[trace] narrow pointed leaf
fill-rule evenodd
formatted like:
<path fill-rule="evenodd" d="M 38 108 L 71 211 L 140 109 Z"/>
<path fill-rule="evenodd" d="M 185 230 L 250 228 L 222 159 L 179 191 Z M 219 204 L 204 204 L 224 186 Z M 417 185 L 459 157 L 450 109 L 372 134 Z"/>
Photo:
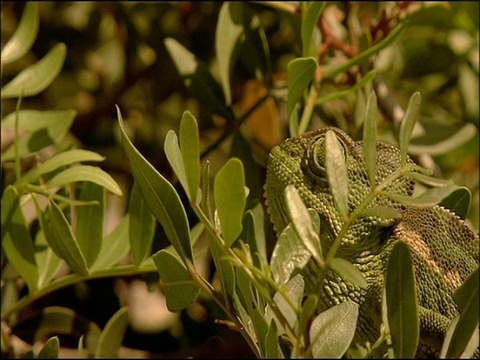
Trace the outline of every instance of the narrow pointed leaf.
<path fill-rule="evenodd" d="M 47 208 L 41 219 L 42 226 L 48 243 L 57 256 L 65 260 L 66 262 L 73 271 L 83 276 L 87 276 L 89 272 L 88 271 L 87 264 L 71 228 L 65 216 L 62 211 L 56 203 L 49 199 L 49 203 Z"/>
<path fill-rule="evenodd" d="M 308 329 L 318 307 L 318 303 L 319 297 L 315 294 L 309 294 L 303 302 L 301 312 L 298 318 L 297 326 L 299 334 L 308 334 Z"/>
<path fill-rule="evenodd" d="M 287 111 L 289 120 L 296 104 L 300 99 L 312 80 L 317 67 L 317 63 L 315 57 L 308 57 L 304 58 L 298 58 L 289 62 L 288 67 L 288 90 Z"/>
<path fill-rule="evenodd" d="M 63 186 L 71 183 L 87 181 L 94 183 L 103 187 L 118 196 L 122 196 L 122 192 L 119 186 L 115 181 L 108 173 L 97 167 L 86 165 L 79 165 L 67 169 L 58 174 L 46 183 L 47 188 L 52 188 L 58 186 Z"/>
<path fill-rule="evenodd" d="M 279 342 L 277 328 L 275 321 L 272 319 L 266 335 L 265 344 L 265 358 L 283 358 L 282 352 L 279 346 Z"/>
<path fill-rule="evenodd" d="M 329 265 L 339 276 L 343 279 L 352 283 L 362 288 L 367 288 L 367 282 L 361 271 L 355 267 L 352 263 L 344 259 L 336 257 L 338 258 L 333 258 Z"/>
<path fill-rule="evenodd" d="M 336 206 L 345 221 L 349 215 L 348 206 L 348 177 L 345 159 L 339 142 L 333 131 L 329 130 L 326 134 L 325 143 L 325 163 L 328 182 Z"/>
<path fill-rule="evenodd" d="M 176 134 L 173 130 L 169 130 L 166 136 L 164 144 L 164 151 L 166 155 L 168 161 L 181 184 L 190 199 L 189 191 L 188 182 L 186 175 L 183 158 L 179 147 L 178 138 Z"/>
<path fill-rule="evenodd" d="M 163 249 L 152 256 L 159 273 L 164 288 L 166 299 L 168 309 L 173 312 L 180 311 L 192 304 L 196 299 L 200 291 L 200 289 L 192 279 L 185 266 L 182 262 L 178 255 L 170 251 Z"/>
<path fill-rule="evenodd" d="M 116 358 L 123 341 L 124 335 L 128 325 L 128 307 L 122 307 L 113 315 L 107 323 L 99 338 L 96 351 L 95 352 L 95 358 Z"/>
<path fill-rule="evenodd" d="M 59 354 L 59 346 L 60 346 L 58 337 L 54 336 L 47 341 L 38 354 L 37 359 L 57 359 Z"/>
<path fill-rule="evenodd" d="M 66 55 L 66 48 L 65 44 L 61 43 L 51 49 L 49 53 L 36 63 L 23 70 L 11 81 L 2 88 L 1 95 L 2 99 L 17 97 L 26 97 L 35 95 L 44 90 L 56 77 L 62 68 Z"/>
<path fill-rule="evenodd" d="M 38 30 L 39 18 L 38 4 L 34 2 L 27 2 L 25 6 L 19 25 L 15 32 L 2 49 L 1 54 L 1 59 L 2 67 L 20 58 L 27 53 L 33 44 L 37 35 Z"/>
<path fill-rule="evenodd" d="M 364 126 L 363 139 L 363 147 L 365 163 L 366 168 L 372 190 L 375 186 L 375 181 L 376 163 L 377 159 L 376 155 L 377 137 L 377 99 L 376 95 L 373 90 L 369 97 L 367 104 Z"/>
<path fill-rule="evenodd" d="M 288 323 L 290 327 L 294 327 L 297 320 L 297 305 L 301 304 L 301 299 L 304 294 L 305 285 L 303 276 L 301 274 L 297 274 L 288 281 L 286 285 L 286 289 L 282 291 L 284 291 L 285 295 L 289 298 L 291 303 L 296 307 L 294 309 L 280 292 L 275 293 L 273 299 L 281 313 L 283 314 Z"/>
<path fill-rule="evenodd" d="M 29 171 L 21 177 L 21 183 L 30 183 L 37 180 L 41 176 L 48 173 L 56 170 L 62 167 L 76 163 L 83 162 L 96 162 L 103 161 L 105 158 L 97 153 L 91 151 L 80 149 L 69 150 L 56 154 L 41 164 L 37 167 Z"/>
<path fill-rule="evenodd" d="M 156 224 L 155 218 L 151 212 L 141 194 L 140 189 L 136 181 L 135 180 L 131 191 L 129 204 L 130 224 L 129 235 L 133 261 L 136 266 L 139 266 L 142 261 L 143 261 L 150 250 L 152 245 Z"/>
<path fill-rule="evenodd" d="M 312 43 L 312 39 L 317 22 L 320 15 L 325 6 L 325 2 L 306 2 L 302 4 L 302 21 L 301 26 L 302 48 L 302 52 L 303 56 L 317 56 L 319 47 L 314 47 Z"/>
<path fill-rule="evenodd" d="M 33 244 L 24 214 L 20 204 L 20 197 L 13 186 L 8 186 L 3 193 L 1 207 L 2 229 L 2 246 L 4 253 L 10 262 L 27 284 L 30 291 L 35 291 L 37 287 L 38 275 L 38 269 L 35 258 Z"/>
<path fill-rule="evenodd" d="M 141 155 L 128 138 L 125 132 L 122 118 L 119 107 L 117 107 L 118 120 L 120 126 L 124 149 L 130 162 L 133 175 L 139 186 L 142 194 L 151 211 L 162 226 L 170 242 L 178 252 L 182 258 L 186 257 L 193 260 L 189 226 L 185 211 L 178 194 L 170 183 Z"/>
<path fill-rule="evenodd" d="M 381 192 L 382 195 L 386 196 L 391 199 L 405 205 L 419 207 L 431 207 L 437 204 L 441 200 L 436 196 L 431 196 L 427 194 L 416 197 L 409 196 L 396 193 L 385 192 Z"/>
<path fill-rule="evenodd" d="M 35 240 L 35 258 L 38 265 L 39 276 L 38 281 L 38 288 L 48 285 L 54 278 L 63 263 L 63 262 L 53 251 L 48 245 L 44 233 L 41 228 L 37 233 Z"/>
<path fill-rule="evenodd" d="M 417 302 L 417 295 L 415 281 L 413 262 L 408 247 L 404 242 L 398 241 L 393 248 L 388 262 L 385 283 L 385 288 L 387 311 L 388 326 L 390 330 L 394 355 L 398 358 L 413 358 L 416 354 L 419 338 L 419 324 Z"/>
<path fill-rule="evenodd" d="M 355 332 L 355 326 L 358 316 L 358 305 L 352 302 L 343 302 L 321 313 L 314 319 L 310 328 L 310 341 L 312 345 L 312 349 L 313 357 L 328 358 L 340 358 L 344 355 L 353 339 Z"/>
<path fill-rule="evenodd" d="M 393 208 L 385 206 L 376 206 L 362 211 L 358 216 L 361 217 L 367 217 L 369 216 L 378 217 L 382 219 L 400 219 L 402 216 L 401 212 Z"/>
<path fill-rule="evenodd" d="M 230 74 L 235 58 L 235 50 L 244 31 L 242 16 L 242 3 L 237 3 L 225 2 L 220 9 L 216 30 L 215 43 L 216 53 L 218 61 L 219 73 L 227 105 L 231 104 Z"/>
<path fill-rule="evenodd" d="M 241 161 L 236 158 L 231 158 L 219 171 L 215 177 L 214 186 L 214 194 L 215 202 L 223 236 L 228 247 L 232 244 L 240 234 L 242 230 L 242 219 L 246 203 L 244 170 Z"/>
<path fill-rule="evenodd" d="M 199 143 L 198 126 L 195 117 L 187 110 L 182 116 L 182 120 L 180 126 L 180 147 L 182 155 L 184 167 L 188 184 L 188 192 L 190 201 L 193 202 L 196 200 L 198 189 L 200 185 L 200 164 Z"/>
<path fill-rule="evenodd" d="M 406 163 L 408 148 L 413 130 L 416 123 L 419 119 L 420 115 L 420 110 L 421 96 L 419 92 L 415 92 L 411 97 L 408 104 L 407 109 L 401 123 L 400 128 L 400 133 L 399 144 L 401 155 L 401 163 L 404 164 Z"/>

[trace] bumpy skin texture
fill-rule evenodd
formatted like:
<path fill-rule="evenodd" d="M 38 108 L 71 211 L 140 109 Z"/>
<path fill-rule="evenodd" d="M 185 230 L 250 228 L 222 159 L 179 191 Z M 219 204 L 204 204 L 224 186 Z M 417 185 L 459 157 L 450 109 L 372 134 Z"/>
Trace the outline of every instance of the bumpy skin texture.
<path fill-rule="evenodd" d="M 349 260 L 362 272 L 368 283 L 368 287 L 363 289 L 344 281 L 330 270 L 320 297 L 320 311 L 342 302 L 353 301 L 361 305 L 355 341 L 361 344 L 367 341 L 373 342 L 378 338 L 381 321 L 381 302 L 385 269 L 395 241 L 404 241 L 410 249 L 414 263 L 420 316 L 420 341 L 417 357 L 438 357 L 450 321 L 459 314 L 451 295 L 479 264 L 479 238 L 457 215 L 439 206 L 428 208 L 412 208 L 401 205 L 383 196 L 377 196 L 368 207 L 387 206 L 399 210 L 403 217 L 398 221 L 367 217 L 360 218 L 351 226 L 335 256 Z M 370 191 L 370 186 L 363 156 L 363 143 L 353 141 L 341 130 L 329 126 L 285 141 L 271 151 L 268 162 L 265 190 L 267 205 L 275 230 L 279 234 L 289 223 L 284 202 L 284 188 L 291 183 L 296 187 L 307 207 L 315 209 L 320 217 L 320 236 L 323 253 L 327 252 L 343 224 L 342 217 L 334 205 L 326 176 L 324 160 L 325 156 L 324 142 L 326 131 L 333 130 L 343 149 L 347 165 L 349 196 L 348 203 L 350 212 L 354 211 Z M 377 145 L 376 184 L 380 183 L 400 166 L 400 151 L 395 147 L 378 141 Z M 413 180 L 402 176 L 387 187 L 386 191 L 410 196 L 414 188 Z M 304 270 L 307 287 L 315 285 L 315 265 L 311 261 Z"/>

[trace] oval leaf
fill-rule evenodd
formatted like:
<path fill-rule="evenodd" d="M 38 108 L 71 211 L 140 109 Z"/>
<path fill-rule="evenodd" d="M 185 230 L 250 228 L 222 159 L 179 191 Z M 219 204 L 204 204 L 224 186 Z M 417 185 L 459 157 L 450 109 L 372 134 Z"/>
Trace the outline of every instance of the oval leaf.
<path fill-rule="evenodd" d="M 246 205 L 245 186 L 244 171 L 243 166 L 240 160 L 236 158 L 231 158 L 219 171 L 216 176 L 214 182 L 214 197 L 223 236 L 227 246 L 231 246 L 242 231 L 242 225 L 243 213 Z"/>
<path fill-rule="evenodd" d="M 169 130 L 166 136 L 164 144 L 164 151 L 166 155 L 168 161 L 186 193 L 190 199 L 188 181 L 186 176 L 183 158 L 180 150 L 178 142 L 178 138 L 176 134 L 173 130 Z"/>
<path fill-rule="evenodd" d="M 396 358 L 413 358 L 416 353 L 419 340 L 419 324 L 417 304 L 417 295 L 413 264 L 409 249 L 403 241 L 397 241 L 393 248 L 387 265 L 385 283 L 386 306 L 388 325 L 392 341 L 393 351 Z"/>
<path fill-rule="evenodd" d="M 182 119 L 180 125 L 180 147 L 185 171 L 188 184 L 188 192 L 185 188 L 191 202 L 196 200 L 198 189 L 200 185 L 200 165 L 199 142 L 198 127 L 196 119 L 189 111 L 185 111 L 182 116 Z"/>
<path fill-rule="evenodd" d="M 358 305 L 351 302 L 343 302 L 321 313 L 314 319 L 310 328 L 310 342 L 312 345 L 312 351 L 313 357 L 330 358 L 339 358 L 344 355 L 353 339 L 355 332 L 358 315 Z"/>
<path fill-rule="evenodd" d="M 186 257 L 193 261 L 192 249 L 191 244 L 189 226 L 185 211 L 178 194 L 173 187 L 138 151 L 133 145 L 126 135 L 121 114 L 117 106 L 117 112 L 123 143 L 123 147 L 130 162 L 132 173 L 139 186 L 142 195 L 151 211 L 162 226 L 170 242 L 175 248 L 182 258 Z"/>
<path fill-rule="evenodd" d="M 2 230 L 2 246 L 6 256 L 10 262 L 27 284 L 30 291 L 31 292 L 36 290 L 39 275 L 34 253 L 34 249 L 33 244 L 24 214 L 20 205 L 20 197 L 13 186 L 8 186 L 3 193 L 1 205 Z"/>
<path fill-rule="evenodd" d="M 95 358 L 116 358 L 120 347 L 121 347 L 123 339 L 128 323 L 128 307 L 123 307 L 114 314 L 107 323 L 104 329 L 100 335 L 95 353 Z"/>
<path fill-rule="evenodd" d="M 413 129 L 415 125 L 419 119 L 420 115 L 420 110 L 421 96 L 419 92 L 415 92 L 411 97 L 408 104 L 407 109 L 401 123 L 400 128 L 399 143 L 401 158 L 401 163 L 402 165 L 406 164 L 408 149 Z"/>
<path fill-rule="evenodd" d="M 100 185 L 116 195 L 121 196 L 122 192 L 119 186 L 115 181 L 108 173 L 97 167 L 86 165 L 78 165 L 67 169 L 58 174 L 46 183 L 48 189 L 58 186 L 63 186 L 71 183 L 87 181 Z"/>
<path fill-rule="evenodd" d="M 56 77 L 62 68 L 66 55 L 66 48 L 65 44 L 61 43 L 51 49 L 49 53 L 36 63 L 23 70 L 11 81 L 2 88 L 1 95 L 1 99 L 16 97 L 26 97 L 36 95 L 45 89 Z"/>
<path fill-rule="evenodd" d="M 374 90 L 370 95 L 367 103 L 364 126 L 363 137 L 363 147 L 366 170 L 370 181 L 370 185 L 372 189 L 376 186 L 375 181 L 376 163 L 377 159 L 376 155 L 377 137 L 377 116 L 378 112 L 377 107 L 377 98 Z"/>
<path fill-rule="evenodd" d="M 47 341 L 38 354 L 37 359 L 57 359 L 59 354 L 59 340 L 57 336 L 54 336 Z"/>
<path fill-rule="evenodd" d="M 27 2 L 25 6 L 19 25 L 15 32 L 3 48 L 1 52 L 1 59 L 2 67 L 20 58 L 27 53 L 33 44 L 37 35 L 38 30 L 39 18 L 38 4 L 34 2 Z"/>
<path fill-rule="evenodd" d="M 348 209 L 348 177 L 345 159 L 338 140 L 334 132 L 328 129 L 325 139 L 325 162 L 327 177 L 330 189 L 336 206 L 345 221 L 349 217 Z"/>
<path fill-rule="evenodd" d="M 200 291 L 200 289 L 192 279 L 186 268 L 177 255 L 170 251 L 163 249 L 152 256 L 159 273 L 165 292 L 167 307 L 171 312 L 181 311 L 193 303 L 196 299 Z"/>
<path fill-rule="evenodd" d="M 136 266 L 139 266 L 142 261 L 143 261 L 150 250 L 152 245 L 156 224 L 155 218 L 151 212 L 142 196 L 137 182 L 134 182 L 130 195 L 129 207 L 130 221 L 130 242 L 133 261 Z"/>

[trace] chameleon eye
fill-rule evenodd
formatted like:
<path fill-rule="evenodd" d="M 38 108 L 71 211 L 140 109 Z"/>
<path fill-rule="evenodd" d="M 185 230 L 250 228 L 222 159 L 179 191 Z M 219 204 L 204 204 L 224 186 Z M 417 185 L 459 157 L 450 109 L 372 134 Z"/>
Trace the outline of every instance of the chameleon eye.
<path fill-rule="evenodd" d="M 309 146 L 306 151 L 305 158 L 305 164 L 310 172 L 314 174 L 319 177 L 326 178 L 325 153 L 325 135 L 322 135 L 317 138 L 316 141 Z M 346 148 L 344 142 L 340 139 L 338 139 L 345 159 L 346 159 L 347 153 Z"/>

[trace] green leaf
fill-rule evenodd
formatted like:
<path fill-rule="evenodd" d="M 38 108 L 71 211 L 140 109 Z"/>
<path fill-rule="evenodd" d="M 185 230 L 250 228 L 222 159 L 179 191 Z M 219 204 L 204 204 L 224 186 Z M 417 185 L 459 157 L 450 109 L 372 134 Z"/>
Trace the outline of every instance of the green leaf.
<path fill-rule="evenodd" d="M 41 228 L 36 234 L 35 243 L 35 259 L 38 266 L 38 271 L 39 275 L 38 280 L 38 288 L 48 285 L 54 278 L 63 263 L 61 260 L 53 251 L 48 245 L 44 233 Z"/>
<path fill-rule="evenodd" d="M 30 292 L 36 291 L 39 275 L 34 253 L 34 247 L 23 211 L 20 204 L 20 197 L 16 189 L 12 186 L 8 186 L 3 193 L 1 205 L 2 231 L 2 246 L 4 253 L 13 266 L 27 284 Z"/>
<path fill-rule="evenodd" d="M 318 57 L 319 44 L 313 44 L 312 41 L 314 34 L 314 30 L 320 15 L 323 10 L 325 6 L 325 2 L 318 2 L 309 2 L 301 3 L 302 7 L 301 37 L 302 39 L 302 55 L 305 57 L 309 56 Z"/>
<path fill-rule="evenodd" d="M 173 187 L 140 153 L 133 145 L 126 135 L 121 114 L 117 106 L 117 111 L 124 149 L 130 162 L 132 173 L 140 188 L 142 195 L 151 211 L 162 226 L 170 242 L 178 252 L 182 258 L 187 258 L 193 261 L 192 251 L 189 226 L 185 210 L 177 193 Z"/>
<path fill-rule="evenodd" d="M 227 301 L 230 301 L 233 297 L 235 290 L 235 272 L 232 263 L 229 258 L 225 248 L 216 241 L 209 232 L 208 235 L 210 250 L 213 260 L 218 273 L 221 280 L 221 284 L 224 294 L 226 295 Z"/>
<path fill-rule="evenodd" d="M 88 271 L 87 264 L 70 226 L 65 216 L 62 211 L 56 203 L 50 199 L 47 208 L 40 218 L 41 224 L 47 241 L 50 246 L 57 256 L 65 260 L 73 271 L 83 276 L 87 276 L 89 272 Z"/>
<path fill-rule="evenodd" d="M 413 172 L 407 172 L 405 175 L 409 176 L 415 180 L 427 185 L 435 187 L 441 187 L 445 186 L 452 185 L 452 180 L 447 180 L 443 179 L 435 178 L 431 176 L 416 172 L 411 171 Z"/>
<path fill-rule="evenodd" d="M 318 295 L 314 294 L 309 294 L 303 302 L 301 311 L 298 317 L 297 328 L 297 333 L 302 335 L 298 336 L 300 338 L 304 336 L 304 334 L 308 334 L 308 328 L 309 328 L 314 315 L 318 307 L 318 303 L 319 299 Z"/>
<path fill-rule="evenodd" d="M 158 270 L 165 293 L 168 310 L 173 312 L 180 311 L 192 304 L 196 299 L 201 289 L 195 284 L 185 266 L 182 262 L 178 255 L 170 251 L 163 249 L 152 256 L 155 264 Z"/>
<path fill-rule="evenodd" d="M 231 105 L 232 99 L 231 100 L 230 74 L 234 64 L 236 50 L 241 37 L 244 33 L 243 21 L 242 17 L 243 9 L 241 3 L 235 3 L 225 2 L 222 6 L 219 13 L 215 37 L 215 45 L 220 77 L 227 105 Z"/>
<path fill-rule="evenodd" d="M 365 163 L 366 168 L 372 190 L 376 186 L 375 181 L 376 163 L 377 159 L 376 155 L 377 137 L 377 117 L 378 113 L 377 106 L 377 99 L 376 95 L 373 90 L 368 99 L 365 117 L 363 136 L 363 148 Z"/>
<path fill-rule="evenodd" d="M 95 262 L 90 268 L 91 272 L 106 269 L 115 265 L 126 256 L 130 248 L 129 234 L 130 218 L 131 214 L 127 214 L 120 222 L 112 232 L 103 239 L 99 253 Z"/>
<path fill-rule="evenodd" d="M 300 196 L 297 189 L 292 185 L 287 185 L 284 191 L 285 197 L 285 202 L 287 206 L 287 213 L 291 223 L 298 237 L 320 265 L 323 263 L 323 257 L 319 239 L 318 232 L 314 231 L 313 225 L 307 209 Z M 304 258 L 303 254 L 300 258 Z"/>
<path fill-rule="evenodd" d="M 330 358 L 340 358 L 344 355 L 353 339 L 355 331 L 358 315 L 358 304 L 351 302 L 343 302 L 319 314 L 313 321 L 310 328 L 310 342 L 312 345 L 312 353 L 313 357 Z"/>
<path fill-rule="evenodd" d="M 214 197 L 222 232 L 224 238 L 227 246 L 231 246 L 236 239 L 240 234 L 242 230 L 242 219 L 246 203 L 244 171 L 243 166 L 240 160 L 236 158 L 230 158 L 226 164 L 220 169 L 215 178 L 214 183 Z"/>
<path fill-rule="evenodd" d="M 2 99 L 17 97 L 26 97 L 36 95 L 45 89 L 56 77 L 62 68 L 66 55 L 66 48 L 65 44 L 61 43 L 51 49 L 48 54 L 36 63 L 23 70 L 12 80 L 2 88 L 1 95 Z"/>
<path fill-rule="evenodd" d="M 73 122 L 76 112 L 72 110 L 62 111 L 45 111 L 23 110 L 18 112 L 18 119 L 19 129 L 28 132 L 17 141 L 18 149 L 20 157 L 24 157 L 51 145 L 59 143 L 64 138 Z M 11 113 L 2 120 L 2 128 L 9 128 L 13 129 L 15 126 L 15 113 Z M 15 159 L 14 145 L 11 145 L 2 155 L 2 162 Z"/>
<path fill-rule="evenodd" d="M 332 259 L 329 265 L 339 276 L 343 279 L 352 283 L 362 288 L 366 288 L 368 284 L 365 278 L 360 270 L 355 267 L 352 263 L 344 259 L 336 257 Z"/>
<path fill-rule="evenodd" d="M 100 250 L 103 238 L 104 220 L 106 201 L 106 193 L 104 188 L 92 182 L 85 182 L 79 196 L 79 200 L 86 201 L 96 201 L 98 204 L 77 207 L 76 239 L 81 250 L 84 256 L 88 266 L 92 265 L 96 259 Z"/>
<path fill-rule="evenodd" d="M 181 184 L 190 199 L 188 181 L 186 175 L 183 158 L 179 147 L 178 138 L 176 134 L 173 130 L 169 130 L 166 136 L 164 144 L 164 151 L 166 155 L 168 161 Z"/>
<path fill-rule="evenodd" d="M 46 183 L 46 187 L 50 189 L 57 186 L 63 186 L 71 183 L 87 181 L 94 183 L 103 187 L 118 196 L 122 196 L 122 192 L 119 186 L 111 176 L 106 172 L 98 167 L 87 165 L 78 165 L 67 169 L 56 175 Z"/>
<path fill-rule="evenodd" d="M 460 314 L 453 331 L 446 355 L 447 358 L 458 358 L 463 357 L 464 350 L 468 348 L 470 340 L 478 329 L 479 321 L 479 268 L 477 267 L 469 276 L 465 281 L 453 294 L 453 298 L 459 309 Z M 476 339 L 476 344 L 475 349 L 478 345 L 478 336 Z"/>
<path fill-rule="evenodd" d="M 24 174 L 20 180 L 22 184 L 26 183 L 30 183 L 35 181 L 41 176 L 45 174 L 56 170 L 64 166 L 70 165 L 75 163 L 87 161 L 92 162 L 102 161 L 106 158 L 96 153 L 91 151 L 80 149 L 74 149 L 72 150 L 68 150 L 54 155 L 36 167 Z"/>
<path fill-rule="evenodd" d="M 464 219 L 467 217 L 469 211 L 471 200 L 471 194 L 470 190 L 466 187 L 457 187 L 455 190 L 454 187 L 449 195 L 446 190 L 444 197 L 439 203 L 443 207 L 452 211 L 461 218 Z"/>
<path fill-rule="evenodd" d="M 348 204 L 348 178 L 346 164 L 346 160 L 342 151 L 341 146 L 334 132 L 330 130 L 328 130 L 325 137 L 325 164 L 328 182 L 335 204 L 337 208 L 345 221 L 349 215 Z"/>
<path fill-rule="evenodd" d="M 59 346 L 60 348 L 59 340 L 57 336 L 55 336 L 48 339 L 48 340 L 42 348 L 38 354 L 37 358 L 40 359 L 57 359 L 59 355 Z"/>
<path fill-rule="evenodd" d="M 150 211 L 141 193 L 140 188 L 135 180 L 130 195 L 129 208 L 130 220 L 129 235 L 133 262 L 138 267 L 151 249 L 156 226 L 156 219 Z"/>
<path fill-rule="evenodd" d="M 419 322 L 417 304 L 417 295 L 414 272 L 414 267 L 409 249 L 403 241 L 397 241 L 393 248 L 387 265 L 385 283 L 386 306 L 388 325 L 392 341 L 393 351 L 396 358 L 413 358 L 416 353 L 419 340 Z"/>
<path fill-rule="evenodd" d="M 358 214 L 358 217 L 367 217 L 369 216 L 378 217 L 382 219 L 399 219 L 403 216 L 402 215 L 400 211 L 390 207 L 384 206 L 374 206 L 376 207 L 369 208 L 360 212 L 360 214 Z"/>
<path fill-rule="evenodd" d="M 95 358 L 116 358 L 120 347 L 121 347 L 124 335 L 128 325 L 128 307 L 122 307 L 113 315 L 107 323 L 99 338 L 96 351 L 95 352 Z"/>
<path fill-rule="evenodd" d="M 286 284 L 286 289 L 282 290 L 283 295 L 279 292 L 275 293 L 273 299 L 280 312 L 282 313 L 290 327 L 294 327 L 297 320 L 297 313 L 298 309 L 296 308 L 300 303 L 301 305 L 301 300 L 304 294 L 304 279 L 301 274 L 297 274 L 289 280 Z M 285 298 L 284 295 L 289 298 L 291 303 L 296 307 L 293 308 Z"/>
<path fill-rule="evenodd" d="M 291 116 L 297 103 L 301 98 L 312 80 L 317 67 L 317 60 L 313 57 L 308 57 L 304 58 L 297 58 L 289 62 L 288 67 L 288 93 L 287 108 L 288 120 Z M 297 134 L 290 134 L 293 136 Z"/>
<path fill-rule="evenodd" d="M 272 319 L 270 322 L 267 333 L 265 337 L 265 358 L 283 358 L 282 352 L 279 346 L 278 337 L 277 327 L 275 321 Z"/>
<path fill-rule="evenodd" d="M 433 193 L 430 197 L 430 195 L 427 191 L 418 197 L 414 197 L 400 194 L 396 193 L 392 193 L 383 191 L 379 194 L 381 194 L 397 202 L 408 206 L 421 207 L 431 207 L 437 204 L 440 200 L 436 195 L 435 197 Z"/>
<path fill-rule="evenodd" d="M 408 149 L 413 129 L 420 116 L 420 110 L 421 96 L 419 92 L 415 92 L 411 97 L 408 104 L 407 109 L 401 123 L 400 127 L 399 144 L 401 156 L 401 162 L 402 166 L 406 164 Z"/>
<path fill-rule="evenodd" d="M 180 125 L 180 146 L 183 162 L 188 184 L 186 191 L 189 196 L 191 202 L 196 201 L 198 191 L 200 184 L 200 165 L 199 142 L 198 126 L 195 118 L 189 111 L 185 111 L 182 116 L 182 119 Z"/>
<path fill-rule="evenodd" d="M 27 53 L 33 44 L 37 35 L 38 31 L 39 17 L 38 4 L 34 2 L 27 2 L 25 6 L 19 25 L 15 32 L 2 49 L 1 54 L 1 59 L 2 67 L 20 58 Z"/>

